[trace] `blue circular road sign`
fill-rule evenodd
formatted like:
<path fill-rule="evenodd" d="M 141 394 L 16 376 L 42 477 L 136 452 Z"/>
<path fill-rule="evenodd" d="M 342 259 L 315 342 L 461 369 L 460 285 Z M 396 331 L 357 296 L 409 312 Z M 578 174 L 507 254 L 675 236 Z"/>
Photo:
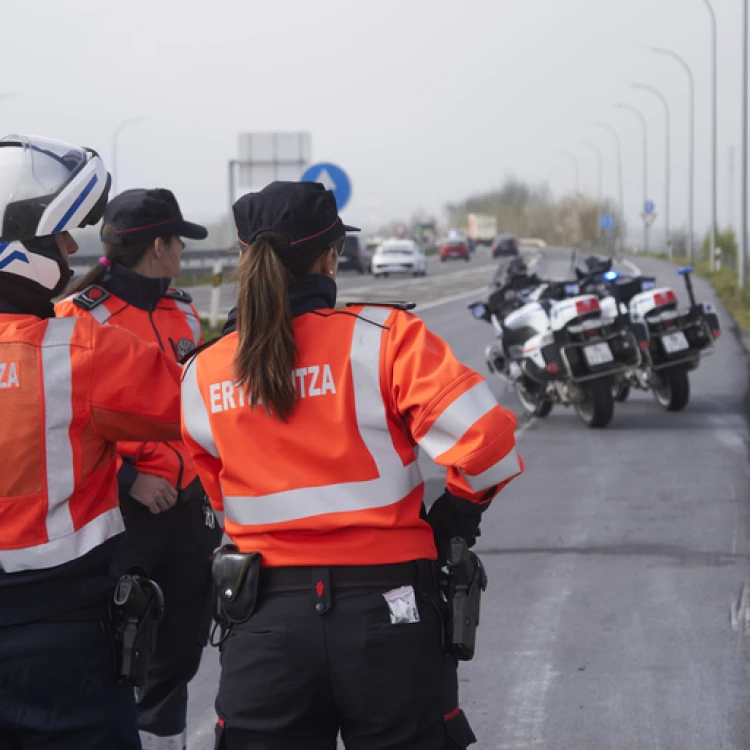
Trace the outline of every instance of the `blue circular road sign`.
<path fill-rule="evenodd" d="M 301 177 L 302 181 L 320 182 L 329 190 L 333 192 L 339 212 L 343 209 L 350 199 L 352 191 L 351 181 L 345 172 L 339 167 L 331 163 L 319 163 L 308 167 Z"/>
<path fill-rule="evenodd" d="M 655 210 L 655 205 L 654 201 L 650 200 L 646 200 L 644 204 L 644 209 L 645 213 L 650 214 L 654 212 Z"/>

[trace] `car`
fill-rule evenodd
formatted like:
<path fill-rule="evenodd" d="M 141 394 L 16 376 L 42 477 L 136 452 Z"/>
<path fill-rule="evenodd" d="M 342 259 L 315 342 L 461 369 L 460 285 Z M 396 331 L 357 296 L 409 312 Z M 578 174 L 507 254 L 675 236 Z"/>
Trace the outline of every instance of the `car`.
<path fill-rule="evenodd" d="M 440 261 L 444 262 L 450 259 L 462 259 L 469 262 L 471 258 L 471 253 L 467 242 L 462 239 L 447 239 L 440 247 Z"/>
<path fill-rule="evenodd" d="M 427 272 L 426 259 L 424 254 L 413 240 L 392 239 L 384 242 L 377 248 L 371 262 L 372 272 L 375 278 L 397 273 L 411 273 L 415 276 L 425 276 Z"/>
<path fill-rule="evenodd" d="M 519 249 L 517 240 L 511 235 L 504 233 L 498 234 L 498 236 L 492 246 L 492 257 L 496 258 L 503 255 L 518 255 Z"/>
<path fill-rule="evenodd" d="M 370 270 L 370 262 L 371 256 L 362 237 L 356 234 L 348 234 L 345 238 L 344 246 L 341 254 L 339 258 L 339 270 L 356 270 L 362 275 Z"/>

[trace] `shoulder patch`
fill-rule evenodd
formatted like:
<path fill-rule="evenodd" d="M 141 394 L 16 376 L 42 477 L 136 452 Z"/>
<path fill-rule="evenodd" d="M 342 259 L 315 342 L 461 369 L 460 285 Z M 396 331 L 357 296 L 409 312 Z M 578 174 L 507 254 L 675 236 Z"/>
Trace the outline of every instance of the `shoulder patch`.
<path fill-rule="evenodd" d="M 100 305 L 112 295 L 101 286 L 94 284 L 81 291 L 73 297 L 72 302 L 77 306 L 87 311 L 93 310 Z"/>
<path fill-rule="evenodd" d="M 178 301 L 188 303 L 192 303 L 192 297 L 189 293 L 184 290 L 180 289 L 170 288 L 165 292 L 163 296 Z"/>
<path fill-rule="evenodd" d="M 344 307 L 361 306 L 361 305 L 375 307 L 387 307 L 407 311 L 412 310 L 417 306 L 416 303 L 408 301 L 358 301 L 354 302 L 346 302 Z"/>

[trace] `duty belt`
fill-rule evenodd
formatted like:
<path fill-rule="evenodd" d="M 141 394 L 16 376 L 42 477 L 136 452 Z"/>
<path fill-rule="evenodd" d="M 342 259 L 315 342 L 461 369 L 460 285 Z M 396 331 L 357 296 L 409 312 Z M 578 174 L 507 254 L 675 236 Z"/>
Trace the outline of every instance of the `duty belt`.
<path fill-rule="evenodd" d="M 310 566 L 288 567 L 265 567 L 260 569 L 260 590 L 267 592 L 300 591 L 309 590 L 321 577 L 321 572 L 326 572 L 332 589 L 372 587 L 396 587 L 415 582 L 419 579 L 420 561 L 368 566 Z M 429 565 L 429 561 L 423 561 Z"/>

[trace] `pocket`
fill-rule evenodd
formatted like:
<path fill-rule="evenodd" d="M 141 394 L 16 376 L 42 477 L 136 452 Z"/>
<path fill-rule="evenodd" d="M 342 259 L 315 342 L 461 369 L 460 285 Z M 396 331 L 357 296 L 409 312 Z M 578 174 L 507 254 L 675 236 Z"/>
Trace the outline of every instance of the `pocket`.
<path fill-rule="evenodd" d="M 445 717 L 445 728 L 447 740 L 447 746 L 448 750 L 464 750 L 477 741 L 477 740 L 463 711 L 458 707 Z"/>

